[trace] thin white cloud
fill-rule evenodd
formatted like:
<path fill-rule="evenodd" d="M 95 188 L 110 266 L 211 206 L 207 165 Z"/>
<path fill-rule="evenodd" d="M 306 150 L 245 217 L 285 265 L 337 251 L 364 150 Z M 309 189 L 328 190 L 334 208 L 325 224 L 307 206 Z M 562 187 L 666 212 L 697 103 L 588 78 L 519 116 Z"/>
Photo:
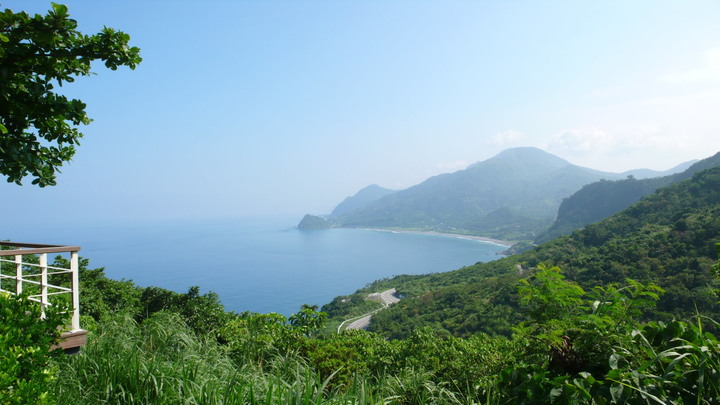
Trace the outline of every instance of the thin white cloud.
<path fill-rule="evenodd" d="M 617 97 L 623 93 L 623 87 L 618 85 L 614 85 L 616 86 L 612 86 L 601 88 L 596 89 L 591 91 L 589 95 L 594 98 L 602 98 L 600 99 Z"/>
<path fill-rule="evenodd" d="M 552 135 L 542 147 L 546 150 L 566 158 L 576 164 L 597 169 L 620 172 L 625 170 L 642 168 L 667 169 L 683 161 L 695 158 L 704 158 L 707 153 L 698 152 L 693 142 L 678 142 L 684 137 L 676 131 L 652 125 L 636 125 L 634 126 L 618 126 L 610 128 L 587 127 L 571 128 Z"/>
<path fill-rule="evenodd" d="M 546 146 L 549 149 L 572 152 L 605 153 L 609 151 L 632 151 L 660 149 L 670 149 L 678 146 L 678 136 L 656 125 L 636 125 L 632 126 L 619 126 L 603 129 L 594 127 L 576 128 L 568 129 L 552 136 Z"/>
<path fill-rule="evenodd" d="M 522 132 L 510 129 L 496 133 L 490 140 L 489 139 L 490 144 L 501 147 L 510 147 L 517 146 L 522 144 L 526 136 Z"/>
<path fill-rule="evenodd" d="M 555 134 L 551 136 L 545 147 L 551 150 L 559 150 L 571 152 L 605 151 L 614 148 L 617 142 L 613 136 L 598 128 L 585 127 L 583 128 L 570 128 Z"/>
<path fill-rule="evenodd" d="M 720 48 L 713 48 L 705 52 L 704 57 L 704 65 L 698 68 L 692 69 L 686 71 L 673 73 L 664 76 L 662 80 L 674 84 L 720 84 Z"/>
<path fill-rule="evenodd" d="M 711 83 L 720 84 L 720 48 L 716 48 L 705 53 L 705 62 L 696 64 L 694 69 L 677 70 L 678 73 L 664 77 L 662 83 L 657 81 L 657 77 L 625 86 L 617 97 L 612 97 L 613 86 L 590 93 L 596 100 L 564 111 L 567 127 L 542 140 L 540 145 L 548 151 L 559 155 L 574 163 L 603 170 L 618 171 L 644 167 L 655 169 L 666 169 L 687 160 L 708 157 L 720 150 L 720 117 L 717 113 L 717 108 L 720 104 L 720 87 Z M 607 95 L 606 99 L 598 98 Z"/>

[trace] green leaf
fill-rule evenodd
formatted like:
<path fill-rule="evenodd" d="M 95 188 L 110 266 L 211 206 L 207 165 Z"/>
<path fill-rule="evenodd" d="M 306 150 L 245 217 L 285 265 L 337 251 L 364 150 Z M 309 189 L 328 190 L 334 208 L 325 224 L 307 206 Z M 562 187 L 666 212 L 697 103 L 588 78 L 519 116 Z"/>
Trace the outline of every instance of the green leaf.
<path fill-rule="evenodd" d="M 563 392 L 563 388 L 561 387 L 555 387 L 557 388 L 553 388 L 550 392 L 550 396 L 551 402 L 553 401 L 561 396 Z"/>
<path fill-rule="evenodd" d="M 62 17 L 66 16 L 68 12 L 68 9 L 66 5 L 54 3 L 50 3 L 52 4 L 53 11 L 57 14 Z"/>
<path fill-rule="evenodd" d="M 24 74 L 5 74 L 2 93 L 3 107 L 0 113 L 0 133 L 3 137 L 0 149 L 0 175 L 19 185 L 26 176 L 33 178 L 32 183 L 42 187 L 55 185 L 59 168 L 72 157 L 74 149 L 66 149 L 67 145 L 76 145 L 82 136 L 76 127 L 91 122 L 85 112 L 85 104 L 78 100 L 72 100 L 54 92 L 53 84 L 62 85 L 72 83 L 75 77 L 91 75 L 92 61 L 106 61 L 113 70 L 123 65 L 132 68 L 141 60 L 138 49 L 127 45 L 128 36 L 119 31 L 109 37 L 102 33 L 87 36 L 77 31 L 77 22 L 69 18 L 67 5 L 53 3 L 46 15 L 37 14 L 31 17 L 25 12 L 16 13 L 8 9 L 0 12 L 0 53 L 3 71 L 10 72 L 20 69 Z M 46 59 L 47 55 L 52 55 L 52 63 L 38 63 L 30 61 Z M 23 46 L 9 46 L 4 43 L 14 44 Z"/>

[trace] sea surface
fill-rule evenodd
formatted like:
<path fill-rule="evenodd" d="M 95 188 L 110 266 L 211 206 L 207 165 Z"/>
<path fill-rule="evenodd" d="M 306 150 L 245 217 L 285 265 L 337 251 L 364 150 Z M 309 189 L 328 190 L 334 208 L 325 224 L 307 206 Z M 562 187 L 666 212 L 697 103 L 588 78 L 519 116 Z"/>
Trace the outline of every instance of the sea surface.
<path fill-rule="evenodd" d="M 304 231 L 294 229 L 299 217 L 259 217 L 241 219 L 193 221 L 154 221 L 77 225 L 12 225 L 3 227 L 2 238 L 18 242 L 81 245 L 81 257 L 90 258 L 90 268 L 104 267 L 108 276 L 117 279 L 129 279 L 142 286 L 157 286 L 185 293 L 189 287 L 198 285 L 202 293 L 213 291 L 218 294 L 226 309 L 235 311 L 276 312 L 286 315 L 296 312 L 302 304 L 324 305 L 337 296 L 351 293 L 375 280 L 401 274 L 422 274 L 447 271 L 476 263 L 495 260 L 506 247 L 490 243 L 454 237 L 358 229 L 339 229 Z"/>

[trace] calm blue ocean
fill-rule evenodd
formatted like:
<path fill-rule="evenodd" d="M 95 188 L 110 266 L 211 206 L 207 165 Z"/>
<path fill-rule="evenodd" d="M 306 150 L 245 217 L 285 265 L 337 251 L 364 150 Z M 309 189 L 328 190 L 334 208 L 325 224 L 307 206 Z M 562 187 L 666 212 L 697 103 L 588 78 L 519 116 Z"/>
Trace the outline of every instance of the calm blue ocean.
<path fill-rule="evenodd" d="M 202 292 L 213 291 L 218 293 L 226 309 L 236 311 L 277 312 L 286 315 L 296 312 L 302 303 L 323 305 L 339 295 L 348 294 L 375 280 L 401 274 L 421 274 L 451 270 L 478 262 L 496 260 L 503 246 L 461 238 L 355 229 L 338 229 L 314 231 L 301 231 L 294 229 L 299 217 L 263 217 L 232 220 L 193 221 L 79 225 L 5 226 L 2 238 L 20 242 L 81 245 L 81 257 L 90 258 L 91 268 L 105 267 L 108 277 L 130 279 L 142 286 L 157 286 L 183 292 L 193 285 L 199 285 Z"/>

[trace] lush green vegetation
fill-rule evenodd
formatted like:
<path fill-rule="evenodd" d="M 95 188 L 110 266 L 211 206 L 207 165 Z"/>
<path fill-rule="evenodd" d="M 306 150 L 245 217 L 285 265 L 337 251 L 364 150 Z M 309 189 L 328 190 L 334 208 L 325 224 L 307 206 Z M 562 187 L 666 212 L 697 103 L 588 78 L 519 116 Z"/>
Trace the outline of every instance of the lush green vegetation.
<path fill-rule="evenodd" d="M 556 220 L 549 229 L 541 234 L 535 239 L 535 243 L 542 244 L 562 235 L 568 235 L 573 231 L 591 223 L 599 221 L 625 209 L 645 196 L 651 194 L 660 187 L 670 184 L 672 176 L 639 180 L 632 177 L 622 180 L 603 180 L 587 185 L 563 201 L 559 208 Z"/>
<path fill-rule="evenodd" d="M 535 243 L 539 244 L 547 242 L 559 236 L 569 234 L 573 231 L 591 223 L 599 221 L 621 211 L 645 196 L 653 193 L 659 188 L 681 181 L 686 180 L 696 173 L 701 171 L 720 166 L 720 153 L 695 163 L 683 172 L 661 177 L 638 180 L 631 176 L 624 180 L 604 180 L 587 185 L 563 201 L 559 208 L 557 218 L 550 228 L 535 238 Z"/>
<path fill-rule="evenodd" d="M 541 263 L 559 266 L 566 270 L 566 276 L 586 289 L 624 281 L 631 278 L 643 283 L 654 283 L 666 289 L 655 308 L 643 315 L 643 319 L 669 321 L 674 318 L 685 319 L 699 312 L 717 319 L 720 309 L 712 292 L 717 283 L 710 270 L 715 260 L 713 244 L 720 242 L 720 169 L 716 168 L 696 174 L 691 180 L 665 188 L 617 215 L 526 252 L 489 263 L 481 263 L 451 272 L 426 276 L 401 277 L 383 282 L 382 286 L 392 286 L 407 297 L 403 302 L 376 316 L 370 329 L 393 338 L 405 338 L 414 329 L 427 326 L 453 336 L 469 336 L 479 332 L 509 336 L 514 325 L 525 319 L 519 311 L 519 297 L 514 286 L 519 278 L 527 277 Z"/>
<path fill-rule="evenodd" d="M 56 351 L 49 352 L 49 348 L 59 337 L 59 327 L 64 324 L 65 318 L 61 308 L 48 308 L 42 319 L 40 307 L 27 300 L 27 296 L 11 296 L 0 292 L 0 404 L 53 404 L 52 390 L 53 374 L 55 370 L 53 360 L 60 354 Z"/>

